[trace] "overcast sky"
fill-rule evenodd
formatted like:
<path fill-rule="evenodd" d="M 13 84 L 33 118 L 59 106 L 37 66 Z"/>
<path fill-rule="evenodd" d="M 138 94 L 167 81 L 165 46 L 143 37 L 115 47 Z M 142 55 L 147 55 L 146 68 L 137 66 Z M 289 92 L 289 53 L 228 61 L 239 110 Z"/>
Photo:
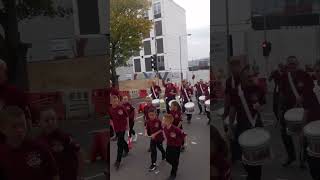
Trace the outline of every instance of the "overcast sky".
<path fill-rule="evenodd" d="M 192 36 L 188 38 L 188 43 L 189 49 L 188 47 L 189 61 L 193 58 L 197 59 L 198 58 L 209 57 L 210 41 L 210 0 L 174 0 L 175 2 L 181 6 L 186 10 L 187 22 L 187 32 L 192 34 Z"/>

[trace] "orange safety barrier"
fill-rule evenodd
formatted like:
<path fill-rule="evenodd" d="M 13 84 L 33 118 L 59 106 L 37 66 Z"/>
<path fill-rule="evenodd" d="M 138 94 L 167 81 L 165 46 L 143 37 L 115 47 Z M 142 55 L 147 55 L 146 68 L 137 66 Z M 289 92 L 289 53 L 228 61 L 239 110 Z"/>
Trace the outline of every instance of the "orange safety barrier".
<path fill-rule="evenodd" d="M 148 96 L 148 94 L 147 90 L 143 89 L 144 90 L 139 90 L 139 96 L 140 98 L 144 98 Z"/>
<path fill-rule="evenodd" d="M 110 132 L 108 129 L 104 129 L 102 130 L 94 131 L 90 134 L 93 134 L 93 141 L 91 151 L 91 162 L 95 162 L 97 159 L 97 157 L 101 157 L 103 161 L 104 160 L 108 162 L 109 162 L 109 156 L 110 138 Z"/>

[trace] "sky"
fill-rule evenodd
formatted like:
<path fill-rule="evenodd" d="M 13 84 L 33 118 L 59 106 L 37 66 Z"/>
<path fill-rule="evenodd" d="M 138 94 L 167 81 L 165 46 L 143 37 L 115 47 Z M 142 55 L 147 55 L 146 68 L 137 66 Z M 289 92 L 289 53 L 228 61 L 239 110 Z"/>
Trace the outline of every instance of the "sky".
<path fill-rule="evenodd" d="M 187 26 L 187 32 L 193 36 L 188 37 L 188 52 L 189 60 L 201 58 L 209 57 L 210 45 L 210 0 L 173 0 L 178 4 L 186 10 Z"/>

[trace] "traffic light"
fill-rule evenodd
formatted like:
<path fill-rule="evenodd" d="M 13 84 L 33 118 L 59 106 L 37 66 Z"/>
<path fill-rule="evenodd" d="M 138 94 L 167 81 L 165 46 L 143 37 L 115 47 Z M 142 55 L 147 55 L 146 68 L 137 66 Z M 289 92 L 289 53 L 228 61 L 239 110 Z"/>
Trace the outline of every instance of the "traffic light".
<path fill-rule="evenodd" d="M 270 55 L 271 49 L 271 43 L 266 41 L 265 40 L 262 44 L 263 52 L 263 56 L 268 57 Z"/>
<path fill-rule="evenodd" d="M 158 71 L 158 67 L 157 62 L 158 64 L 157 59 L 157 55 L 153 55 L 151 58 L 151 65 L 153 70 Z"/>

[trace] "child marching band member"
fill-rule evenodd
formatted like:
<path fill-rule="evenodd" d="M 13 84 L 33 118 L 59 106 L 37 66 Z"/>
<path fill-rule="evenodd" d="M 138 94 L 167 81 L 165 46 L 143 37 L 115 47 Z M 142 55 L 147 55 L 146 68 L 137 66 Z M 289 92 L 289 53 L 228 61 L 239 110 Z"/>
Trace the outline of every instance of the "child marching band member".
<path fill-rule="evenodd" d="M 319 112 L 320 106 L 320 89 L 315 86 L 320 86 L 320 62 L 317 62 L 314 67 L 314 77 L 310 76 L 308 78 L 305 82 L 306 82 L 306 85 L 304 89 L 302 97 L 303 97 L 303 107 L 305 111 L 304 112 L 304 119 L 305 125 L 313 121 L 316 121 L 320 119 L 320 110 Z M 307 152 L 308 143 L 306 139 L 307 138 L 303 138 L 304 142 L 304 155 L 307 156 L 307 160 L 309 167 L 310 173 L 313 179 L 314 180 L 319 180 L 320 178 L 320 158 L 318 157 L 310 156 Z"/>
<path fill-rule="evenodd" d="M 178 102 L 174 101 L 173 101 L 171 105 L 171 109 L 170 113 L 174 118 L 174 120 L 172 124 L 177 127 L 181 129 L 182 130 L 183 130 L 182 123 L 182 115 L 181 108 Z M 185 149 L 185 142 L 187 142 L 185 137 L 182 148 L 181 149 L 182 153 Z"/>
<path fill-rule="evenodd" d="M 148 115 L 149 109 L 154 108 L 155 108 L 152 104 L 152 98 L 150 97 L 146 97 L 146 101 L 147 105 L 145 106 L 143 112 L 144 110 L 144 120 L 145 134 L 148 133 L 146 127 L 147 123 L 149 119 Z M 148 152 L 151 152 L 151 143 L 148 149 Z"/>
<path fill-rule="evenodd" d="M 171 173 L 169 179 L 175 179 L 177 173 L 179 162 L 180 155 L 180 151 L 184 141 L 185 135 L 181 130 L 173 125 L 172 124 L 174 120 L 173 116 L 168 114 L 165 114 L 163 118 L 164 132 L 166 139 L 167 146 L 166 149 L 166 159 L 167 161 L 172 167 Z"/>
<path fill-rule="evenodd" d="M 38 141 L 49 149 L 53 156 L 56 162 L 59 169 L 59 174 L 60 180 L 78 180 L 83 178 L 83 162 L 80 145 L 73 140 L 71 136 L 59 129 L 57 125 L 57 117 L 56 112 L 52 109 L 45 109 L 40 112 L 40 127 L 43 133 L 38 137 Z"/>
<path fill-rule="evenodd" d="M 162 81 L 164 88 L 165 86 L 165 93 L 166 109 L 168 114 L 170 112 L 170 108 L 169 103 L 171 100 L 175 100 L 176 99 L 177 91 L 176 87 L 170 82 L 170 79 L 167 79 L 167 83 L 166 84 L 164 80 Z"/>
<path fill-rule="evenodd" d="M 155 99 L 160 99 L 161 90 L 160 86 L 156 85 L 156 83 L 153 79 L 151 82 L 152 83 L 150 89 L 151 94 L 151 98 L 154 100 Z M 160 111 L 160 109 L 157 109 L 157 113 L 159 117 Z"/>
<path fill-rule="evenodd" d="M 193 102 L 192 101 L 193 90 L 192 89 L 187 87 L 187 83 L 184 79 L 182 82 L 182 84 L 180 92 L 183 103 L 182 104 L 182 111 L 184 114 L 186 110 L 185 108 L 185 104 L 189 102 Z M 187 120 L 189 124 L 191 123 L 192 115 L 193 114 L 187 114 Z"/>
<path fill-rule="evenodd" d="M 111 96 L 111 102 L 112 106 L 109 110 L 109 114 L 117 137 L 117 144 L 118 148 L 117 153 L 117 159 L 114 165 L 117 170 L 119 169 L 122 157 L 122 156 L 126 157 L 129 152 L 128 144 L 125 140 L 125 133 L 128 128 L 129 122 L 129 115 L 127 114 L 127 110 L 121 105 L 120 104 L 118 96 Z"/>
<path fill-rule="evenodd" d="M 199 110 L 199 112 L 200 110 L 199 115 L 201 115 L 203 111 L 203 106 L 200 102 L 199 97 L 205 95 L 205 92 L 208 88 L 209 87 L 205 84 L 204 83 L 202 79 L 199 79 L 201 80 L 194 85 L 194 86 L 196 89 L 196 96 L 198 104 Z"/>
<path fill-rule="evenodd" d="M 0 167 L 2 175 L 1 176 L 6 177 L 3 179 L 12 180 L 28 179 L 33 180 L 58 180 L 59 178 L 58 169 L 55 161 L 52 155 L 47 148 L 40 144 L 34 141 L 27 138 L 27 129 L 24 111 L 18 107 L 14 107 L 8 106 L 4 110 L 0 111 L 0 127 L 6 138 L 5 144 L 0 144 Z"/>
<path fill-rule="evenodd" d="M 257 127 L 263 127 L 263 123 L 261 119 L 260 112 L 262 109 L 262 107 L 265 103 L 265 95 L 261 88 L 254 83 L 254 74 L 250 66 L 246 66 L 241 73 L 241 82 L 238 88 L 238 96 L 231 97 L 230 106 L 230 111 L 229 120 L 230 120 L 228 132 L 230 137 L 235 141 L 234 151 L 232 151 L 237 153 L 232 155 L 235 160 L 241 160 L 242 154 L 242 150 L 238 140 L 240 135 L 247 130 Z M 262 175 L 262 165 L 254 166 L 243 164 L 244 167 L 248 175 L 246 180 L 260 180 Z M 233 128 L 234 120 L 238 121 L 236 127 Z M 237 115 L 235 119 L 235 114 Z"/>
<path fill-rule="evenodd" d="M 210 109 L 207 109 L 207 107 L 205 107 L 205 112 L 207 116 L 208 120 L 208 123 L 206 124 L 210 125 L 211 122 Z M 209 91 L 206 91 L 205 94 L 205 101 L 209 100 L 213 101 L 214 99 L 210 97 L 210 95 Z M 210 92 L 213 94 L 214 96 L 214 92 Z"/>
<path fill-rule="evenodd" d="M 149 119 L 146 126 L 148 134 L 144 134 L 147 136 L 151 137 L 150 143 L 151 145 L 151 165 L 149 168 L 150 171 L 152 171 L 156 169 L 157 153 L 157 148 L 159 149 L 162 154 L 162 159 L 165 160 L 165 151 L 163 147 L 163 143 L 164 139 L 162 130 L 162 124 L 161 122 L 158 118 L 156 114 L 156 109 L 152 108 L 150 108 L 148 114 Z"/>
<path fill-rule="evenodd" d="M 127 96 L 124 96 L 122 102 L 122 104 L 126 109 L 129 116 L 129 137 L 131 138 L 133 134 L 133 141 L 135 142 L 137 141 L 137 137 L 138 137 L 136 133 L 133 128 L 134 128 L 135 119 L 136 115 L 135 108 L 130 104 Z"/>

